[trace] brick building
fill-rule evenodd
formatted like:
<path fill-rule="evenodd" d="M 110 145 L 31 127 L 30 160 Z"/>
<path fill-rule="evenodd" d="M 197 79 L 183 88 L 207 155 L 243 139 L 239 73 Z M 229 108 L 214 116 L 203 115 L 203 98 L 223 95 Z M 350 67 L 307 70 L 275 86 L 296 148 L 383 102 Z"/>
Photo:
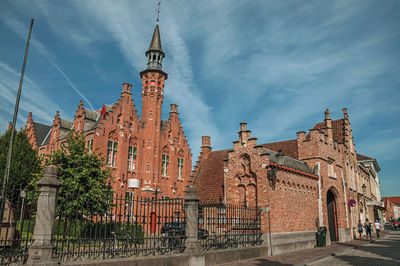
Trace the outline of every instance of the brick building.
<path fill-rule="evenodd" d="M 242 122 L 238 141 L 233 141 L 233 149 L 212 151 L 210 137 L 204 136 L 202 140 L 201 153 L 192 173 L 201 200 L 216 200 L 223 199 L 225 203 L 235 203 L 256 206 L 263 210 L 262 226 L 264 233 L 271 233 L 274 254 L 314 246 L 316 225 L 328 227 L 327 241 L 347 241 L 354 237 L 357 220 L 368 218 L 374 221 L 374 212 L 366 210 L 364 203 L 369 201 L 371 205 L 380 205 L 379 182 L 377 174 L 379 167 L 374 159 L 356 154 L 347 110 L 343 109 L 344 119 L 331 120 L 329 110 L 325 110 L 325 118 L 323 122 L 318 123 L 307 133 L 303 131 L 297 132 L 297 139 L 257 145 L 256 138 L 250 138 L 250 131 L 246 129 L 246 124 Z M 356 199 L 356 207 L 349 207 L 349 199 Z M 368 170 L 366 158 L 375 165 Z M 360 174 L 366 170 L 369 174 Z M 270 218 L 266 215 L 270 210 Z"/>
<path fill-rule="evenodd" d="M 52 125 L 46 125 L 35 122 L 30 112 L 25 128 L 31 143 L 38 151 L 39 155 L 51 153 L 62 145 L 71 130 L 77 131 L 85 136 L 88 148 L 92 151 L 100 152 L 106 157 L 107 167 L 112 168 L 112 174 L 115 180 L 113 187 L 117 193 L 136 192 L 140 195 L 151 196 L 156 192 L 165 197 L 183 197 L 184 190 L 190 178 L 192 154 L 179 119 L 178 106 L 172 103 L 168 120 L 161 120 L 162 106 L 164 94 L 164 83 L 168 76 L 162 69 L 162 61 L 165 55 L 162 49 L 159 27 L 157 23 L 149 48 L 145 54 L 147 58 L 147 68 L 140 73 L 142 80 L 142 109 L 140 118 L 133 102 L 131 93 L 132 85 L 127 83 L 123 84 L 120 98 L 114 103 L 110 105 L 104 105 L 102 109 L 96 110 L 88 110 L 80 101 L 73 121 L 62 119 L 58 111 Z"/>
<path fill-rule="evenodd" d="M 400 219 L 400 197 L 385 197 L 383 198 L 385 209 L 385 215 L 386 221 L 389 221 L 391 219 Z"/>

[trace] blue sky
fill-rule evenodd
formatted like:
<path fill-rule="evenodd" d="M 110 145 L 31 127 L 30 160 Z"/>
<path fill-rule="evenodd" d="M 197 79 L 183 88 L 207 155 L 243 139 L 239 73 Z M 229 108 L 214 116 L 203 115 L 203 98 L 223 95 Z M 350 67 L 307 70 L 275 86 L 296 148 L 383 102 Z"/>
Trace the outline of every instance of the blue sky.
<path fill-rule="evenodd" d="M 169 0 L 161 2 L 160 27 L 163 48 L 166 54 L 163 68 L 169 75 L 165 88 L 164 119 L 168 116 L 169 104 L 178 103 L 182 123 L 195 160 L 199 152 L 202 134 L 211 136 L 213 149 L 232 148 L 232 141 L 236 140 L 240 122 L 247 122 L 253 136 L 258 138 L 258 144 L 296 138 L 296 132 L 309 129 L 324 118 L 324 110 L 329 107 L 333 119 L 343 118 L 341 108 L 348 107 L 357 152 L 376 158 L 381 167 L 380 177 L 383 196 L 400 195 L 400 184 L 398 155 L 400 148 L 400 1 L 232 1 L 214 0 L 192 1 Z M 28 111 L 32 111 L 36 121 L 51 124 L 57 109 L 65 119 L 72 119 L 80 100 L 84 100 L 85 107 L 99 109 L 104 103 L 109 104 L 118 100 L 124 82 L 133 83 L 133 97 L 139 113 L 141 84 L 139 73 L 147 66 L 144 54 L 148 47 L 155 24 L 157 1 L 20 1 L 2 0 L 0 6 L 0 130 L 4 132 L 12 118 L 29 25 L 31 16 L 35 20 L 25 76 L 17 127 L 25 125 Z"/>

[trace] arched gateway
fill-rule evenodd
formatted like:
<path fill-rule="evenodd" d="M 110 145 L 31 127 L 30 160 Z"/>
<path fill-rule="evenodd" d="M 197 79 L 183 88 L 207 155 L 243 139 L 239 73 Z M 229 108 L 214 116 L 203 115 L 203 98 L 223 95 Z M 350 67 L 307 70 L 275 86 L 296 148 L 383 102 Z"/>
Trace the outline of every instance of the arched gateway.
<path fill-rule="evenodd" d="M 339 241 L 338 237 L 337 212 L 337 207 L 335 194 L 331 191 L 333 190 L 331 188 L 327 193 L 327 207 L 328 221 L 330 240 L 333 241 Z"/>

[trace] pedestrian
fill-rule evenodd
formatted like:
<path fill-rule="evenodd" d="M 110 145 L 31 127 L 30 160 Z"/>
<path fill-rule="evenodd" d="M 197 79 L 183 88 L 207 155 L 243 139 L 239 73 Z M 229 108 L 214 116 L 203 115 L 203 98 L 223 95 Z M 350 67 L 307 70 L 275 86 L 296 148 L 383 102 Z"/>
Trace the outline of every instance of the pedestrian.
<path fill-rule="evenodd" d="M 358 233 L 360 234 L 360 238 L 362 241 L 363 229 L 363 223 L 362 225 L 361 221 L 360 219 L 357 226 L 358 228 Z"/>
<path fill-rule="evenodd" d="M 376 220 L 375 225 L 376 232 L 378 240 L 380 237 L 380 231 L 381 225 L 379 221 L 380 220 Z"/>
<path fill-rule="evenodd" d="M 394 219 L 394 223 L 393 221 L 394 226 L 394 230 L 397 231 L 399 226 L 398 219 Z"/>
<path fill-rule="evenodd" d="M 370 241 L 372 241 L 372 231 L 371 224 L 368 219 L 367 217 L 366 219 L 366 223 L 365 221 L 364 227 L 366 231 L 366 236 L 368 241 L 368 236 L 370 237 Z"/>

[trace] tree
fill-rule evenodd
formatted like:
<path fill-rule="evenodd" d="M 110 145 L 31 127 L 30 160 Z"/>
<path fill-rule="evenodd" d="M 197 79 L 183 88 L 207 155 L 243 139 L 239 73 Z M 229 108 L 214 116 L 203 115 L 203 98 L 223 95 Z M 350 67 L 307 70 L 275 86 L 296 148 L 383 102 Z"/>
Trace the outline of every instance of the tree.
<path fill-rule="evenodd" d="M 107 199 L 111 193 L 108 180 L 111 180 L 111 174 L 109 169 L 103 169 L 105 165 L 105 160 L 102 155 L 95 152 L 91 153 L 85 146 L 84 136 L 80 135 L 74 131 L 71 131 L 67 138 L 66 144 L 61 145 L 61 149 L 50 155 L 47 164 L 51 164 L 57 166 L 58 170 L 58 177 L 63 185 L 60 189 L 57 206 L 59 213 L 70 218 L 81 218 L 87 216 L 102 214 L 107 208 Z"/>
<path fill-rule="evenodd" d="M 11 202 L 16 203 L 20 190 L 29 190 L 28 185 L 40 177 L 42 168 L 39 156 L 37 155 L 37 151 L 33 149 L 25 132 L 22 130 L 14 135 L 14 140 L 10 166 L 10 173 L 7 186 L 6 187 L 6 196 Z M 11 129 L 1 136 L 0 137 L 0 179 L 2 184 L 4 177 L 11 134 Z"/>

